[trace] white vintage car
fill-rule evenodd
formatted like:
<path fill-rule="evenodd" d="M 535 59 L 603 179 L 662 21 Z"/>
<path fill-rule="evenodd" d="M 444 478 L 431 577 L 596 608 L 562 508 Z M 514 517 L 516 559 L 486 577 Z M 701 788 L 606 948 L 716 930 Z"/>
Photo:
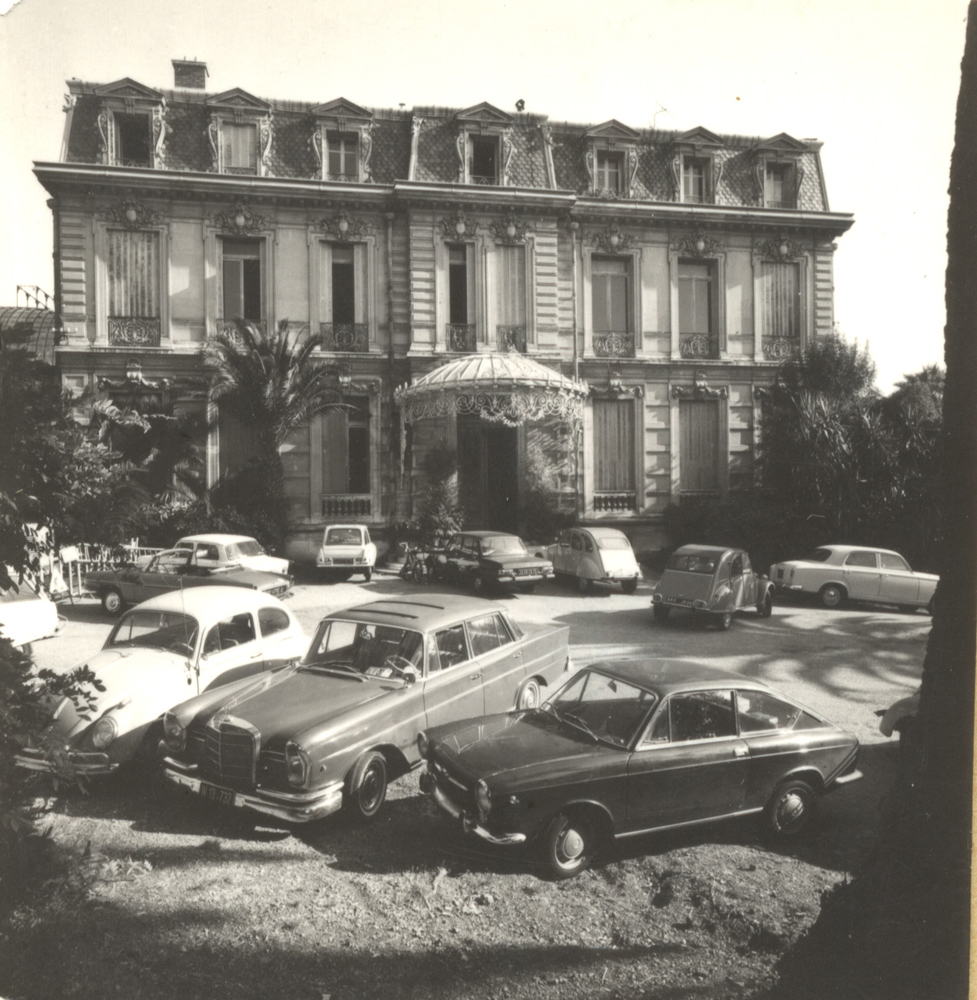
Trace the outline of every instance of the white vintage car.
<path fill-rule="evenodd" d="M 229 565 L 240 565 L 248 569 L 288 576 L 289 570 L 289 559 L 268 555 L 258 541 L 251 537 L 231 534 L 210 533 L 186 536 L 177 541 L 175 548 L 189 548 L 194 550 L 194 565 L 212 568 L 225 567 Z"/>
<path fill-rule="evenodd" d="M 93 775 L 111 773 L 142 750 L 152 755 L 162 734 L 161 719 L 166 710 L 207 690 L 297 660 L 306 650 L 309 640 L 290 611 L 274 597 L 245 588 L 214 586 L 170 592 L 144 602 L 121 616 L 101 650 L 85 662 L 106 689 L 94 694 L 95 709 L 89 718 L 80 717 L 70 699 L 64 699 L 54 708 L 56 734 L 62 738 L 68 764 L 78 773 Z M 19 765 L 38 771 L 54 771 L 49 749 L 25 748 L 15 757 Z"/>
<path fill-rule="evenodd" d="M 323 541 L 316 558 L 316 566 L 321 574 L 347 579 L 354 574 L 363 574 L 366 583 L 371 580 L 377 556 L 376 545 L 371 541 L 368 527 L 361 525 L 330 525 L 324 529 Z"/>
<path fill-rule="evenodd" d="M 769 575 L 778 591 L 816 595 L 823 606 L 833 609 L 849 599 L 895 604 L 910 609 L 925 607 L 932 612 L 933 597 L 939 579 L 937 575 L 913 571 L 902 555 L 890 550 L 848 545 L 828 545 L 816 549 L 808 558 L 773 564 Z"/>
<path fill-rule="evenodd" d="M 617 529 L 605 527 L 572 528 L 560 533 L 557 542 L 536 553 L 551 560 L 557 577 L 574 578 L 581 593 L 591 592 L 596 584 L 608 585 L 620 583 L 624 594 L 632 594 L 636 591 L 641 572 L 627 536 Z"/>
<path fill-rule="evenodd" d="M 26 579 L 5 590 L 0 587 L 0 636 L 7 639 L 15 646 L 24 647 L 35 641 L 56 634 L 63 626 L 66 620 L 58 614 L 57 606 L 43 591 L 35 590 Z"/>

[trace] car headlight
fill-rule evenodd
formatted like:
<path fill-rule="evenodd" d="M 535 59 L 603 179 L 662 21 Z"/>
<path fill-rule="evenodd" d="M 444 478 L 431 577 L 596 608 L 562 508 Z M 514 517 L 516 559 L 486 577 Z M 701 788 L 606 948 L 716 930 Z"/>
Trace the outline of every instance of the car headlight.
<path fill-rule="evenodd" d="M 475 797 L 480 816 L 484 820 L 490 812 L 491 808 L 491 793 L 487 785 L 484 780 L 480 780 L 476 786 Z"/>
<path fill-rule="evenodd" d="M 186 746 L 186 729 L 177 716 L 170 712 L 166 712 L 163 719 L 163 727 L 164 741 L 168 749 L 173 752 L 181 752 Z"/>
<path fill-rule="evenodd" d="M 307 784 L 311 768 L 311 762 L 306 752 L 295 743 L 289 742 L 285 749 L 285 755 L 286 771 L 289 783 L 294 787 L 303 787 Z"/>
<path fill-rule="evenodd" d="M 417 737 L 417 745 L 420 757 L 425 760 L 428 759 L 430 744 L 425 732 L 421 731 Z"/>
<path fill-rule="evenodd" d="M 108 747 L 118 735 L 118 725 L 113 717 L 107 716 L 97 721 L 92 731 L 92 742 L 95 747 L 99 749 L 104 749 Z"/>

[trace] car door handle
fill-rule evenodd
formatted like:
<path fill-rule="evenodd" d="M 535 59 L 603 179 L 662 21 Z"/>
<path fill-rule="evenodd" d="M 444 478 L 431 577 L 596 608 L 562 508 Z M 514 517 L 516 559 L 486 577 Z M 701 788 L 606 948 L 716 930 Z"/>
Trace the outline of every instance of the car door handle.
<path fill-rule="evenodd" d="M 469 675 L 469 679 L 472 680 L 478 679 L 482 676 L 480 672 L 478 672 L 471 675 Z"/>
<path fill-rule="evenodd" d="M 513 656 L 521 658 L 523 655 L 523 651 L 520 649 L 518 649 L 514 651 Z"/>
<path fill-rule="evenodd" d="M 264 649 L 258 649 L 251 654 L 252 659 L 258 658 L 264 655 Z"/>
<path fill-rule="evenodd" d="M 733 755 L 736 757 L 744 757 L 749 756 L 749 747 L 738 746 L 733 748 Z"/>

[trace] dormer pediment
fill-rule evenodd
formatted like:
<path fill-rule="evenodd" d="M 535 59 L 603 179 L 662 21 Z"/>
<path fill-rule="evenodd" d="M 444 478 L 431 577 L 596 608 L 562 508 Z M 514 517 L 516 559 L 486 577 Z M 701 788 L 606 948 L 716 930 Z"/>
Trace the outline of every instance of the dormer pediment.
<path fill-rule="evenodd" d="M 233 89 L 211 97 L 206 100 L 207 107 L 213 110 L 219 110 L 224 108 L 235 111 L 250 111 L 255 113 L 266 114 L 271 110 L 271 105 L 240 88 Z"/>
<path fill-rule="evenodd" d="M 95 88 L 95 95 L 102 98 L 116 98 L 122 100 L 141 100 L 154 103 L 163 103 L 163 96 L 161 92 L 148 87 L 130 78 L 126 77 L 112 83 Z"/>
<path fill-rule="evenodd" d="M 694 147 L 698 149 L 709 150 L 722 148 L 725 144 L 722 138 L 702 126 L 699 126 L 675 137 L 670 144 L 674 147 Z"/>
<path fill-rule="evenodd" d="M 478 105 L 461 111 L 456 114 L 456 120 L 463 123 L 500 125 L 510 125 L 513 121 L 513 117 L 487 102 L 483 102 Z"/>
<path fill-rule="evenodd" d="M 758 151 L 764 153 L 798 154 L 809 150 L 809 144 L 782 132 L 777 135 L 761 141 L 757 146 Z"/>
<path fill-rule="evenodd" d="M 340 119 L 359 123 L 372 121 L 374 116 L 371 112 L 344 98 L 340 97 L 332 101 L 317 106 L 311 109 L 312 117 L 321 118 Z"/>
<path fill-rule="evenodd" d="M 590 138 L 612 140 L 633 141 L 639 139 L 641 133 L 613 119 L 588 129 L 586 135 Z"/>

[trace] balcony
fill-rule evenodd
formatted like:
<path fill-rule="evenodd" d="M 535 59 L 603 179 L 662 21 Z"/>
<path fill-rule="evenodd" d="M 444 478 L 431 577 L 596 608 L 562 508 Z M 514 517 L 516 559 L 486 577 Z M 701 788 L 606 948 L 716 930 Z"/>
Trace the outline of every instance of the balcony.
<path fill-rule="evenodd" d="M 595 356 L 602 357 L 635 357 L 635 336 L 633 332 L 615 332 L 603 331 L 593 333 L 593 351 Z"/>
<path fill-rule="evenodd" d="M 327 181 L 352 183 L 358 181 L 359 177 L 357 172 L 351 172 L 347 173 L 327 173 Z"/>
<path fill-rule="evenodd" d="M 161 326 L 159 317 L 148 318 L 142 317 L 108 317 L 108 342 L 110 346 L 123 346 L 159 347 L 161 342 Z"/>
<path fill-rule="evenodd" d="M 718 345 L 718 338 L 708 333 L 689 333 L 680 335 L 680 354 L 681 358 L 704 359 L 715 359 L 719 358 Z"/>
<path fill-rule="evenodd" d="M 763 359 L 774 361 L 783 361 L 796 356 L 800 353 L 800 339 L 780 337 L 763 337 L 762 342 Z"/>
<path fill-rule="evenodd" d="M 355 518 L 370 517 L 372 513 L 372 496 L 368 494 L 329 494 L 321 496 L 321 508 L 322 516 L 326 518 Z"/>
<path fill-rule="evenodd" d="M 511 352 L 526 353 L 527 349 L 526 330 L 525 326 L 510 326 L 498 325 L 496 329 L 497 337 L 497 349 L 501 352 Z"/>
<path fill-rule="evenodd" d="M 481 174 L 471 174 L 469 177 L 470 183 L 482 186 L 495 186 L 499 184 L 498 177 L 494 174 L 489 175 Z"/>
<path fill-rule="evenodd" d="M 635 505 L 635 494 L 631 492 L 594 492 L 594 513 L 630 513 L 634 511 Z"/>
<path fill-rule="evenodd" d="M 320 330 L 323 349 L 331 351 L 360 352 L 367 352 L 369 348 L 369 325 L 365 323 L 320 323 Z"/>
<path fill-rule="evenodd" d="M 452 352 L 473 353 L 476 349 L 476 329 L 474 324 L 454 324 L 448 323 L 446 327 L 446 340 L 447 350 Z"/>

